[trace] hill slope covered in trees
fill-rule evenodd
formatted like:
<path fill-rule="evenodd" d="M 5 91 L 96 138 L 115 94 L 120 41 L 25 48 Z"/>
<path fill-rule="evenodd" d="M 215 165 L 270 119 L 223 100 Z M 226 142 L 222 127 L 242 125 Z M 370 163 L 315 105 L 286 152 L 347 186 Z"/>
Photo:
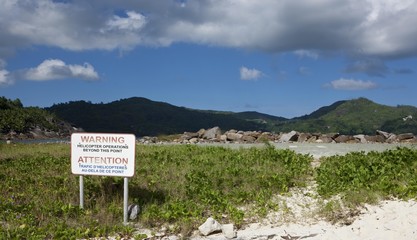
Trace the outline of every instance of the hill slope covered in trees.
<path fill-rule="evenodd" d="M 23 105 L 19 99 L 11 100 L 4 97 L 0 97 L 0 138 L 15 138 L 13 137 L 21 138 L 44 137 L 62 137 L 69 136 L 72 127 L 65 122 L 59 119 L 54 115 L 47 111 L 38 107 L 23 107 Z"/>
<path fill-rule="evenodd" d="M 417 108 L 410 106 L 387 106 L 375 103 L 365 98 L 335 102 L 329 106 L 322 107 L 308 115 L 292 119 L 288 119 L 255 112 L 244 112 L 238 113 L 228 112 L 195 110 L 171 105 L 167 103 L 157 102 L 144 98 L 134 97 L 104 104 L 94 104 L 83 101 L 72 102 L 55 105 L 47 109 L 56 115 L 89 131 L 120 132 L 130 132 L 140 136 L 181 133 L 185 131 L 197 131 L 202 128 L 209 128 L 217 126 L 224 130 L 234 129 L 241 130 L 253 130 L 283 132 L 294 130 L 302 132 L 319 132 L 323 133 L 336 132 L 343 134 L 373 134 L 377 130 L 399 133 L 409 132 L 417 134 Z M 404 120 L 408 116 L 412 117 Z"/>
<path fill-rule="evenodd" d="M 328 106 L 324 106 L 308 115 L 289 119 L 256 112 L 242 112 L 238 113 L 230 112 L 198 110 L 175 106 L 167 103 L 153 101 L 145 98 L 135 97 L 115 101 L 108 103 L 100 103 L 96 104 L 84 101 L 77 101 L 55 104 L 49 108 L 43 109 L 36 107 L 24 107 L 19 99 L 10 100 L 0 96 L 0 136 L 23 135 L 36 131 L 55 132 L 57 136 L 67 136 L 73 130 L 72 126 L 82 127 L 87 132 L 132 133 L 138 136 L 153 136 L 174 134 L 186 132 L 195 132 L 202 128 L 207 129 L 218 125 L 224 131 L 229 129 L 280 132 L 287 132 L 294 130 L 301 132 L 320 133 L 361 134 L 373 134 L 378 130 L 395 133 L 410 133 L 417 134 L 417 108 L 412 106 L 388 106 L 375 103 L 365 98 L 338 101 Z"/>

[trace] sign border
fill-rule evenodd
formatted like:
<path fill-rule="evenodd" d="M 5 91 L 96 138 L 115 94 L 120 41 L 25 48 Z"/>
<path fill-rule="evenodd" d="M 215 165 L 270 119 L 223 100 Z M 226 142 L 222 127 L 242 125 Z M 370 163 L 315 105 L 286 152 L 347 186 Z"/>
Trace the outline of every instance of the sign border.
<path fill-rule="evenodd" d="M 102 176 L 123 177 L 133 177 L 135 173 L 136 159 L 136 137 L 134 134 L 122 133 L 107 133 L 85 132 L 78 132 L 76 133 L 72 133 L 71 136 L 71 172 L 76 175 Z M 79 142 L 73 142 L 73 136 L 74 136 L 78 135 L 95 136 L 99 135 L 108 136 L 108 135 L 115 136 L 122 136 L 124 137 L 129 136 L 130 139 L 133 135 L 133 145 L 130 141 L 126 143 L 124 143 L 128 145 L 128 150 L 129 152 L 127 154 L 133 157 L 133 162 L 128 165 L 125 165 L 132 171 L 128 171 L 129 174 L 118 174 L 110 173 L 112 174 L 102 173 L 92 173 L 75 171 L 77 170 L 74 168 L 74 164 L 78 164 L 78 159 L 75 158 L 75 151 L 73 147 L 81 143 Z M 105 153 L 102 154 L 105 155 Z"/>

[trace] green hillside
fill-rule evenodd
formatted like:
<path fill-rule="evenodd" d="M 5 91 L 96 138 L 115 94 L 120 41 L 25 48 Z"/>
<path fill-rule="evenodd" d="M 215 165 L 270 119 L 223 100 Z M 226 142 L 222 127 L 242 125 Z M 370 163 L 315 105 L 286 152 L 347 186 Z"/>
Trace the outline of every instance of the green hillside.
<path fill-rule="evenodd" d="M 372 135 L 378 130 L 395 133 L 412 133 L 417 134 L 417 108 L 412 106 L 388 106 L 375 103 L 365 98 L 339 101 L 327 106 L 322 107 L 310 114 L 291 119 L 284 118 L 256 112 L 242 112 L 238 113 L 230 112 L 198 110 L 175 106 L 167 103 L 152 101 L 146 98 L 134 97 L 111 102 L 94 104 L 86 101 L 75 101 L 57 104 L 45 109 L 34 107 L 24 107 L 19 100 L 10 100 L 0 97 L 0 134 L 5 136 L 11 133 L 20 134 L 25 134 L 36 128 L 46 131 L 69 131 L 70 124 L 82 128 L 86 131 L 95 132 L 133 133 L 138 136 L 153 136 L 175 134 L 186 132 L 195 132 L 202 128 L 206 129 L 218 126 L 225 131 L 230 129 L 281 132 L 288 132 L 294 130 L 301 132 L 319 133 L 364 134 Z"/>
<path fill-rule="evenodd" d="M 417 135 L 417 108 L 410 106 L 399 106 L 393 107 L 375 103 L 365 98 L 361 98 L 348 101 L 340 101 L 333 104 L 328 107 L 324 107 L 319 110 L 300 118 L 296 118 L 286 122 L 276 124 L 275 128 L 284 131 L 293 130 L 309 132 L 320 132 L 324 133 L 333 132 L 338 132 L 342 134 L 374 134 L 376 130 L 381 130 L 389 132 L 398 133 L 411 132 Z M 406 116 L 412 116 L 412 119 L 403 120 Z"/>
<path fill-rule="evenodd" d="M 47 110 L 68 121 L 82 127 L 87 131 L 108 132 L 126 132 L 133 133 L 138 136 L 148 135 L 153 136 L 165 134 L 171 134 L 182 133 L 186 131 L 197 131 L 202 128 L 210 128 L 218 125 L 222 129 L 257 130 L 265 130 L 264 125 L 251 121 L 247 121 L 236 117 L 231 114 L 213 113 L 195 110 L 174 106 L 167 103 L 151 101 L 145 98 L 134 97 L 105 104 L 94 104 L 84 101 L 80 101 L 65 103 L 54 105 Z"/>
<path fill-rule="evenodd" d="M 0 138 L 7 138 L 13 135 L 18 136 L 24 135 L 36 129 L 38 131 L 51 131 L 64 134 L 68 132 L 68 126 L 66 125 L 52 114 L 43 109 L 36 107 L 23 107 L 23 105 L 19 99 L 11 100 L 4 97 L 0 97 Z"/>

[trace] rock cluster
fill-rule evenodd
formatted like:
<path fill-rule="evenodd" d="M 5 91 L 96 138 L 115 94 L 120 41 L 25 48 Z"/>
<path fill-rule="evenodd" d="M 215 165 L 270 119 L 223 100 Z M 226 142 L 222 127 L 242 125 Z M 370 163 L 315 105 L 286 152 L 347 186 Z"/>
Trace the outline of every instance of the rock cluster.
<path fill-rule="evenodd" d="M 23 133 L 18 133 L 14 131 L 11 131 L 6 134 L 2 135 L 0 133 L 0 140 L 4 139 L 5 140 L 12 140 L 16 139 L 20 140 L 33 139 L 64 139 L 70 137 L 72 133 L 77 132 L 84 132 L 83 128 L 78 128 L 67 123 L 62 122 L 58 124 L 58 128 L 54 130 L 42 128 L 38 126 L 36 126 L 28 130 L 27 132 Z"/>
<path fill-rule="evenodd" d="M 291 142 L 308 143 L 417 143 L 417 137 L 412 133 L 395 134 L 377 130 L 375 135 L 366 135 L 362 134 L 354 135 L 345 135 L 337 133 L 326 134 L 316 133 L 305 133 L 294 131 L 286 133 L 276 133 L 256 131 L 247 131 L 229 130 L 223 133 L 219 127 L 215 127 L 208 129 L 202 129 L 197 132 L 185 132 L 172 142 L 185 144 L 208 143 L 262 143 L 266 142 L 285 143 Z M 155 137 L 145 137 L 138 140 L 143 143 L 157 143 L 160 141 Z"/>

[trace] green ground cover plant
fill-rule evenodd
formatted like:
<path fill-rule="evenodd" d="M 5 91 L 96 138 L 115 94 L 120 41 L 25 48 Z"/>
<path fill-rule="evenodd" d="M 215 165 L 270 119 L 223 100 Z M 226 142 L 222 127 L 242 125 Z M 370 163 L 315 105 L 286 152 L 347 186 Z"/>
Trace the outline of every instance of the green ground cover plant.
<path fill-rule="evenodd" d="M 238 226 L 254 219 L 263 217 L 271 211 L 282 210 L 273 197 L 279 194 L 288 194 L 292 187 L 304 187 L 314 182 L 317 183 L 318 197 L 330 200 L 323 204 L 321 213 L 337 220 L 344 207 L 352 209 L 348 214 L 355 214 L 354 209 L 363 204 L 394 197 L 404 199 L 417 198 L 417 150 L 413 148 L 399 148 L 382 152 L 356 152 L 345 155 L 322 158 L 320 166 L 312 169 L 312 156 L 297 154 L 290 150 L 278 150 L 268 144 L 258 147 L 235 149 L 216 146 L 178 145 L 136 145 L 136 171 L 134 177 L 129 179 L 129 203 L 139 204 L 141 211 L 137 220 L 133 220 L 129 226 L 123 226 L 123 178 L 113 177 L 89 176 L 84 177 L 85 196 L 84 209 L 79 208 L 78 176 L 72 175 L 70 167 L 70 144 L 0 144 L 0 239 L 81 239 L 112 236 L 117 238 L 128 237 L 139 239 L 145 237 L 134 233 L 137 226 L 159 229 L 164 226 L 172 233 L 181 233 L 186 236 L 211 216 L 223 223 L 233 223 Z M 333 200 L 336 195 L 342 200 Z"/>
<path fill-rule="evenodd" d="M 263 147 L 237 150 L 220 147 L 203 147 L 186 145 L 152 146 L 136 145 L 136 172 L 134 177 L 129 180 L 129 202 L 140 205 L 141 213 L 138 219 L 134 222 L 146 227 L 160 227 L 168 223 L 172 232 L 188 234 L 210 216 L 220 219 L 223 223 L 232 222 L 238 225 L 244 222 L 245 218 L 265 215 L 268 211 L 277 207 L 272 200 L 272 196 L 281 193 L 288 192 L 289 188 L 297 186 L 305 186 L 312 173 L 310 156 L 297 154 L 289 150 L 277 150 L 268 144 Z M 134 226 L 122 226 L 123 211 L 123 179 L 115 177 L 88 176 L 84 177 L 85 209 L 79 209 L 78 177 L 72 174 L 70 168 L 70 144 L 0 144 L 0 180 L 2 184 L 0 191 L 0 239 L 40 239 L 83 238 L 133 235 Z"/>
<path fill-rule="evenodd" d="M 333 156 L 324 159 L 319 167 L 316 171 L 316 179 L 318 186 L 318 193 L 324 197 L 330 197 L 336 195 L 341 195 L 345 203 L 352 206 L 357 206 L 364 203 L 374 203 L 382 199 L 394 198 L 405 199 L 416 198 L 417 194 L 417 150 L 412 148 L 407 148 L 403 147 L 382 152 L 371 152 L 367 153 L 361 152 L 353 152 L 343 156 Z"/>

